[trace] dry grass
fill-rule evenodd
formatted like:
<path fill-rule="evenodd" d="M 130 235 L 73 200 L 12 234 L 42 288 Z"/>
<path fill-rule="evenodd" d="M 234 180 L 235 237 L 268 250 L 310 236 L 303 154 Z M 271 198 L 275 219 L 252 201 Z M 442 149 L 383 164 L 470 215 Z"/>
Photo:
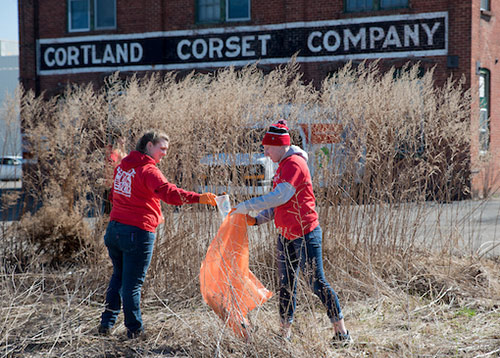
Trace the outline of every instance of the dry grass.
<path fill-rule="evenodd" d="M 278 320 L 276 310 L 277 302 L 275 297 L 262 308 L 250 313 L 251 322 L 259 328 L 252 336 L 252 342 L 247 344 L 235 339 L 231 332 L 203 303 L 199 295 L 184 300 L 149 286 L 143 300 L 143 313 L 148 331 L 147 339 L 138 342 L 126 340 L 125 329 L 120 319 L 111 337 L 101 337 L 96 334 L 96 327 L 101 310 L 107 270 L 81 269 L 74 271 L 15 274 L 4 273 L 1 278 L 2 300 L 1 352 L 3 356 L 26 357 L 54 357 L 59 356 L 82 357 L 153 357 L 176 356 L 199 357 L 209 356 L 228 357 L 249 356 L 256 357 L 271 356 L 276 357 L 305 356 L 357 357 L 362 356 L 385 357 L 445 356 L 475 357 L 495 351 L 498 347 L 500 322 L 498 262 L 487 260 L 455 259 L 444 266 L 441 257 L 427 257 L 408 269 L 393 268 L 389 277 L 377 277 L 380 282 L 378 293 L 362 297 L 350 294 L 357 287 L 362 291 L 367 282 L 340 277 L 336 282 L 343 300 L 348 324 L 356 339 L 356 344 L 348 348 L 334 349 L 327 344 L 332 334 L 330 325 L 316 299 L 302 285 L 299 291 L 299 304 L 291 342 L 280 341 L 277 334 Z"/>
<path fill-rule="evenodd" d="M 461 83 L 450 81 L 442 88 L 434 88 L 431 71 L 419 79 L 415 67 L 397 73 L 379 73 L 376 65 L 347 66 L 316 89 L 302 83 L 294 63 L 264 75 L 256 68 L 226 69 L 210 75 L 193 74 L 178 79 L 174 74 L 122 80 L 119 74 L 112 75 L 100 91 L 89 87 L 69 87 L 62 96 L 47 101 L 24 92 L 20 100 L 26 139 L 35 158 L 24 178 L 25 191 L 42 204 L 41 209 L 13 223 L 2 225 L 2 269 L 0 279 L 0 355 L 11 357 L 161 357 L 178 356 L 201 357 L 353 357 L 498 356 L 500 316 L 499 258 L 478 256 L 467 237 L 459 239 L 438 224 L 430 233 L 421 230 L 429 220 L 429 201 L 444 202 L 468 196 L 469 177 L 466 150 L 469 144 L 470 93 L 463 91 Z M 324 244 L 325 271 L 341 300 L 347 323 L 357 343 L 347 349 L 334 349 L 327 344 L 333 332 L 317 299 L 301 285 L 299 292 L 299 303 L 292 342 L 282 342 L 277 336 L 278 317 L 276 297 L 249 315 L 257 329 L 248 345 L 236 339 L 202 301 L 198 285 L 200 264 L 220 222 L 215 210 L 193 206 L 164 208 L 165 224 L 159 228 L 155 252 L 143 293 L 143 315 L 149 336 L 143 341 L 127 341 L 121 319 L 111 337 L 97 337 L 96 332 L 111 266 L 101 239 L 107 218 L 101 214 L 101 197 L 104 190 L 104 146 L 118 129 L 126 136 L 129 151 L 145 128 L 165 130 L 171 137 L 170 151 L 160 167 L 167 177 L 182 188 L 193 190 L 207 177 L 208 182 L 227 181 L 235 167 L 218 174 L 205 172 L 199 162 L 207 154 L 260 151 L 252 138 L 248 138 L 249 127 L 258 131 L 285 114 L 292 129 L 305 122 L 333 123 L 343 129 L 344 154 L 331 159 L 342 160 L 342 166 L 324 167 L 315 180 Z M 252 271 L 271 290 L 276 291 L 274 258 L 276 230 L 270 225 L 250 229 Z M 364 174 L 356 175 L 356 163 L 364 161 Z M 448 218 L 453 225 L 464 218 Z M 318 177 L 328 183 L 325 191 Z"/>

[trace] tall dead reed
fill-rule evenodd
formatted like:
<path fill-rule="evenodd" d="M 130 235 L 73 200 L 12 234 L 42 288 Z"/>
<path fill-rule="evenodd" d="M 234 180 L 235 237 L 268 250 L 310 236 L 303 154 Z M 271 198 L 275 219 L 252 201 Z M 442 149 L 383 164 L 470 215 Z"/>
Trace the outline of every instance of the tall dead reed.
<path fill-rule="evenodd" d="M 483 297 L 498 297 L 498 284 L 489 265 L 466 254 L 466 241 L 455 240 L 454 233 L 436 229 L 429 234 L 425 224 L 441 214 L 440 204 L 469 197 L 469 144 L 470 94 L 459 81 L 450 80 L 441 88 L 434 86 L 432 70 L 420 77 L 416 66 L 381 73 L 376 64 L 347 65 L 316 89 L 302 82 L 296 63 L 263 74 L 255 65 L 238 70 L 227 68 L 211 74 L 190 74 L 181 78 L 174 74 L 126 78 L 117 73 L 109 77 L 99 91 L 89 86 L 69 86 L 61 96 L 50 99 L 36 98 L 31 92 L 23 93 L 20 103 L 26 150 L 33 155 L 23 177 L 24 190 L 34 199 L 36 210 L 28 210 L 20 221 L 12 225 L 2 234 L 16 244 L 5 252 L 9 265 L 2 285 L 10 288 L 10 271 L 41 272 L 68 265 L 80 275 L 72 286 L 51 280 L 52 293 L 71 306 L 75 304 L 71 291 L 77 296 L 76 311 L 59 313 L 77 315 L 86 335 L 96 323 L 110 266 L 101 240 L 107 217 L 102 214 L 102 197 L 106 188 L 105 147 L 118 132 L 126 139 L 127 152 L 133 149 L 141 133 L 150 128 L 166 131 L 171 139 L 168 155 L 159 166 L 169 180 L 184 189 L 199 191 L 207 185 L 220 195 L 223 187 L 250 173 L 236 159 L 240 153 L 261 153 L 261 136 L 269 124 L 284 116 L 294 133 L 311 124 L 328 124 L 337 129 L 335 145 L 313 150 L 295 133 L 293 143 L 309 149 L 310 165 L 316 167 L 313 180 L 323 232 L 325 269 L 347 310 L 355 318 L 376 315 L 386 302 L 402 306 L 402 319 L 410 322 L 418 316 L 415 300 L 451 305 L 467 301 L 474 292 Z M 199 268 L 211 239 L 215 236 L 221 219 L 215 210 L 195 205 L 176 207 L 164 205 L 165 222 L 159 227 L 155 251 L 144 292 L 145 317 L 154 335 L 147 345 L 163 352 L 200 356 L 316 356 L 326 354 L 324 327 L 328 325 L 308 290 L 300 289 L 299 314 L 321 321 L 317 327 L 308 318 L 298 318 L 299 342 L 287 347 L 264 332 L 255 334 L 256 345 L 245 346 L 231 339 L 224 327 L 202 306 L 198 282 Z M 249 229 L 252 271 L 272 290 L 276 289 L 274 258 L 276 230 L 271 224 Z M 55 343 L 51 351 L 65 352 L 64 344 L 85 355 L 128 354 L 120 341 L 114 343 L 115 353 L 97 345 L 89 347 L 71 324 L 57 318 L 60 331 L 68 334 Z M 272 331 L 278 320 L 272 308 L 254 311 L 253 318 L 263 331 Z M 4 350 L 28 350 L 30 342 L 44 343 L 32 337 L 23 343 L 5 340 Z M 224 154 L 228 164 L 211 171 L 202 160 Z M 394 352 L 404 356 L 413 354 L 409 337 Z M 80 306 L 88 305 L 94 317 L 80 317 Z M 369 305 L 378 299 L 372 311 L 354 307 L 361 301 Z M 12 332 L 18 321 L 8 319 L 2 330 Z M 233 204 L 248 197 L 229 192 Z M 44 299 L 30 292 L 32 305 Z M 433 249 L 448 260 L 435 260 Z M 167 347 L 158 343 L 162 340 L 176 343 Z M 31 277 L 35 289 L 43 283 Z M 12 289 L 13 295 L 19 295 L 26 291 Z M 20 315 L 25 325 L 30 315 Z M 355 356 L 357 352 L 347 352 L 345 356 Z M 426 352 L 420 345 L 417 352 Z"/>

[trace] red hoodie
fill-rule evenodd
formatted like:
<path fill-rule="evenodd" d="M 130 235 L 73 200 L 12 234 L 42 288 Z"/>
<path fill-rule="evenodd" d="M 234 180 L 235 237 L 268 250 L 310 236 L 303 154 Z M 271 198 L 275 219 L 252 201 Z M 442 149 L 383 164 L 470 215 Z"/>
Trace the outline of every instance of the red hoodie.
<path fill-rule="evenodd" d="M 163 221 L 160 202 L 162 200 L 168 204 L 177 205 L 182 205 L 188 203 L 199 203 L 200 194 L 183 190 L 168 182 L 162 173 L 156 166 L 154 159 L 147 155 L 133 150 L 129 155 L 122 159 L 121 163 L 117 166 L 114 172 L 114 179 L 111 196 L 113 206 L 110 215 L 110 220 L 119 222 L 128 225 L 135 226 L 147 231 L 154 232 L 159 224 Z"/>
<path fill-rule="evenodd" d="M 306 159 L 301 155 L 297 154 L 293 154 L 281 160 L 273 180 L 273 189 L 282 182 L 286 182 L 292 185 L 296 191 L 292 198 L 286 203 L 276 207 L 274 213 L 275 225 L 283 236 L 290 240 L 306 235 L 316 228 L 319 224 L 318 215 L 315 209 L 315 200 L 310 173 Z"/>

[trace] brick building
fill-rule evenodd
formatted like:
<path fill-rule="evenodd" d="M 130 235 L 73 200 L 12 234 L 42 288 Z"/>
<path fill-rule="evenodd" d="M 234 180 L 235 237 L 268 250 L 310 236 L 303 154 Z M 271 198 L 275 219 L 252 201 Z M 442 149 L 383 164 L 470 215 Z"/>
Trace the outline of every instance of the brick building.
<path fill-rule="evenodd" d="M 295 54 L 306 79 L 316 83 L 349 61 L 380 58 L 382 67 L 402 66 L 406 62 L 419 62 L 424 69 L 436 66 L 436 82 L 441 84 L 450 74 L 457 78 L 463 75 L 478 100 L 473 103 L 471 123 L 473 188 L 475 192 L 493 186 L 500 169 L 496 167 L 500 153 L 500 99 L 494 95 L 500 86 L 499 58 L 500 52 L 500 25 L 497 21 L 500 11 L 491 0 L 332 0 L 328 1 L 288 0 L 265 1 L 255 0 L 146 0 L 142 1 L 120 0 L 19 0 L 20 46 L 20 81 L 38 94 L 44 91 L 49 95 L 60 93 L 68 82 L 102 84 L 105 77 L 118 69 L 124 73 L 174 70 L 179 71 L 206 70 L 229 65 L 243 65 L 258 60 L 262 67 L 269 68 L 287 62 Z"/>

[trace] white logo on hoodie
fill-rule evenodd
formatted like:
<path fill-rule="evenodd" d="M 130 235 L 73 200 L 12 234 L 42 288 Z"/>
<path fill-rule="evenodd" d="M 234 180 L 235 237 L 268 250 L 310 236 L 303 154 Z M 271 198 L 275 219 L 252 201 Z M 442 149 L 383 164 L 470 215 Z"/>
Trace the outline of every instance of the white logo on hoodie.
<path fill-rule="evenodd" d="M 128 171 L 124 171 L 121 167 L 117 166 L 117 171 L 114 182 L 114 192 L 117 194 L 123 195 L 130 198 L 131 194 L 131 185 L 132 179 L 136 173 L 134 168 Z"/>

